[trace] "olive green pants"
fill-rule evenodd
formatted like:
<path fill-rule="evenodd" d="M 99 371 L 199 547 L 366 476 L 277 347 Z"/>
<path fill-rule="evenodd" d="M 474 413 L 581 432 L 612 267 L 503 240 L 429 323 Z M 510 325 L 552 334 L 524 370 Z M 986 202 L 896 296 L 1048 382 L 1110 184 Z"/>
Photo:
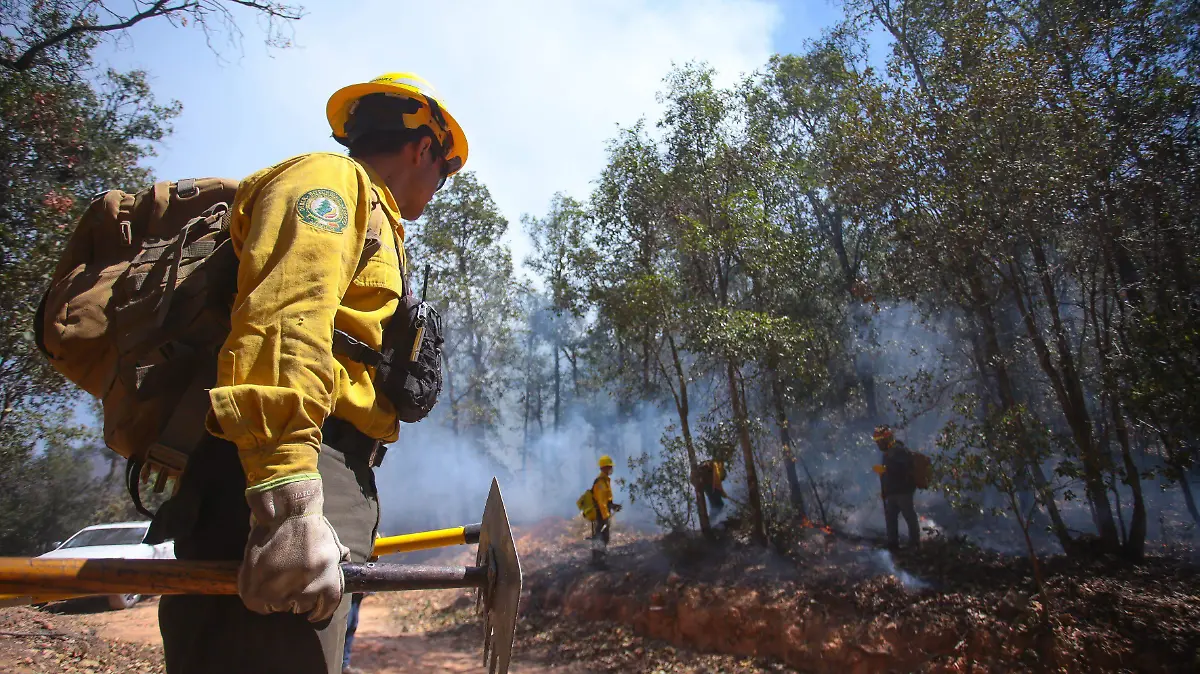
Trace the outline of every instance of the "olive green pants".
<path fill-rule="evenodd" d="M 238 596 L 165 596 L 160 603 L 159 619 L 168 674 L 228 673 L 233 674 L 339 674 L 341 667 L 350 595 L 346 595 L 333 617 L 320 623 L 309 623 L 305 616 L 286 613 L 261 615 L 248 610 Z M 234 444 L 211 437 L 191 457 L 178 494 L 160 509 L 153 526 L 162 536 L 175 538 L 176 558 L 194 560 L 241 560 L 248 535 L 250 514 L 244 499 L 244 476 Z M 380 514 L 373 472 L 364 459 L 345 456 L 333 447 L 323 446 L 317 467 L 323 479 L 324 513 L 344 545 L 350 548 L 352 561 L 363 562 L 370 555 Z"/>

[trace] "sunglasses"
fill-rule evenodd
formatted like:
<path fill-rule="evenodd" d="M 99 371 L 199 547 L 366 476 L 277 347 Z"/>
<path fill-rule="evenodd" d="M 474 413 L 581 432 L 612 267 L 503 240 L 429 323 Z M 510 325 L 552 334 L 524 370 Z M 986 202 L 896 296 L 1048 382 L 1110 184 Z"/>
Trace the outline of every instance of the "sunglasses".
<path fill-rule="evenodd" d="M 441 147 L 442 153 L 440 157 L 441 165 L 440 170 L 441 176 L 435 191 L 440 191 L 444 186 L 449 176 L 461 168 L 462 164 L 461 157 L 455 157 L 452 159 L 448 156 L 453 145 L 453 136 L 447 132 L 444 143 Z"/>
<path fill-rule="evenodd" d="M 444 187 L 450 173 L 450 164 L 444 157 L 441 159 L 440 178 L 435 191 L 439 191 Z"/>

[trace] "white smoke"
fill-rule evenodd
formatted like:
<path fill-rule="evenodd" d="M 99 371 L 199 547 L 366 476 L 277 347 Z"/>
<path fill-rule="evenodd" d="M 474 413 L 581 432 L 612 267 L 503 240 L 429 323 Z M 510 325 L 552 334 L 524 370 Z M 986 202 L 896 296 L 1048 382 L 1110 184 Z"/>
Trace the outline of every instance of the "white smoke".
<path fill-rule="evenodd" d="M 509 519 L 515 524 L 532 522 L 549 517 L 577 517 L 576 499 L 592 484 L 599 471 L 597 461 L 602 454 L 610 454 L 616 463 L 613 483 L 614 500 L 626 506 L 619 517 L 629 523 L 647 518 L 637 506 L 631 508 L 628 495 L 617 480 L 630 477 L 625 459 L 633 451 L 641 451 L 646 436 L 652 434 L 655 443 L 665 423 L 652 409 L 644 411 L 625 423 L 599 427 L 585 419 L 578 407 L 565 416 L 558 430 L 548 427 L 525 447 L 522 433 L 508 428 L 486 445 L 464 434 L 457 435 L 435 416 L 414 425 L 403 426 L 399 440 L 390 446 L 383 465 L 375 472 L 382 510 L 381 532 L 390 535 L 463 525 L 480 521 L 492 478 L 498 478 Z"/>

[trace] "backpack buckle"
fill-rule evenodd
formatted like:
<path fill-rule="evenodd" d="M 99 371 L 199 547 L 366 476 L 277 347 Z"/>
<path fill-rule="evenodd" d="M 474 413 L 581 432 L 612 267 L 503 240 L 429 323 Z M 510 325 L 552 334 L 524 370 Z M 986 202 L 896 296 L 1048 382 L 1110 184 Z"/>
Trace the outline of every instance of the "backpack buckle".
<path fill-rule="evenodd" d="M 387 450 L 387 447 L 382 440 L 375 440 L 368 457 L 368 465 L 372 468 L 376 468 L 381 465 Z"/>
<path fill-rule="evenodd" d="M 176 194 L 178 198 L 185 199 L 191 198 L 198 195 L 200 191 L 194 179 L 189 178 L 181 180 L 176 183 Z"/>

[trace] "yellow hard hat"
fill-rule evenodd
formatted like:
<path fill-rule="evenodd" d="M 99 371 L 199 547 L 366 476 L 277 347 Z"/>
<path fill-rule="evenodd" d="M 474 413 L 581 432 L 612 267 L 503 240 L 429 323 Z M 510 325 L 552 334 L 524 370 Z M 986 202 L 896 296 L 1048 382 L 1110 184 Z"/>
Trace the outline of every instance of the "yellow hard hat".
<path fill-rule="evenodd" d="M 343 139 L 347 137 L 347 125 L 357 104 L 363 97 L 373 94 L 383 94 L 395 97 L 414 100 L 421 105 L 413 112 L 402 116 L 402 125 L 407 129 L 429 128 L 441 146 L 448 164 L 449 174 L 457 173 L 465 165 L 468 155 L 468 142 L 460 126 L 444 105 L 429 82 L 412 73 L 393 72 L 382 75 L 368 82 L 350 85 L 335 92 L 327 102 L 327 117 L 335 138 Z"/>
<path fill-rule="evenodd" d="M 606 467 L 613 467 L 614 463 L 612 459 L 609 455 L 604 455 L 600 457 L 598 463 L 599 467 L 603 468 Z"/>

